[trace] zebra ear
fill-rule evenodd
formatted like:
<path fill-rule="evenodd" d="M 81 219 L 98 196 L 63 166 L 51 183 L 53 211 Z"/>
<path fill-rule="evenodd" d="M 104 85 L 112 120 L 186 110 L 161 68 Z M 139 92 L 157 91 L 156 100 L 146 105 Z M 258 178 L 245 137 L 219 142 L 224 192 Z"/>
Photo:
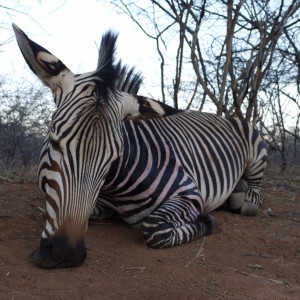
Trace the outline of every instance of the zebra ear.
<path fill-rule="evenodd" d="M 27 35 L 17 26 L 13 22 L 12 26 L 15 33 L 18 44 L 21 51 L 27 63 L 31 69 L 43 83 L 49 87 L 54 92 L 57 86 L 62 86 L 62 81 L 66 74 L 68 73 L 72 74 L 70 70 L 55 56 L 53 55 L 47 50 L 33 41 L 29 39 Z"/>

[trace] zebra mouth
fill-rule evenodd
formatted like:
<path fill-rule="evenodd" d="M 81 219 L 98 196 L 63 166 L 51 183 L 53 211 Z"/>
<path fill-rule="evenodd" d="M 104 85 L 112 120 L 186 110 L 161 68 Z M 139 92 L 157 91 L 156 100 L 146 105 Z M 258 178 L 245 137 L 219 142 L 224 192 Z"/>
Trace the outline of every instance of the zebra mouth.
<path fill-rule="evenodd" d="M 41 239 L 39 248 L 33 253 L 33 259 L 35 264 L 40 268 L 48 269 L 61 268 L 71 268 L 78 267 L 85 261 L 87 254 L 86 248 L 83 239 L 74 246 L 76 247 L 71 247 L 69 243 L 67 238 L 61 236 L 52 238 L 50 240 L 46 239 Z"/>

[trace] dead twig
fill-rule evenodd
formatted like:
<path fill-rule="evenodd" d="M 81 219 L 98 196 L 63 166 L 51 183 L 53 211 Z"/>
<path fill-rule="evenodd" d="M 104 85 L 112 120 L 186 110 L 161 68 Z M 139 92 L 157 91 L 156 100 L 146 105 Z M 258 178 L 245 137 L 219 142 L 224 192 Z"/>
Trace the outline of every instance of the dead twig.
<path fill-rule="evenodd" d="M 146 270 L 146 267 L 144 266 L 133 267 L 129 267 L 121 266 L 121 270 L 126 270 L 124 271 L 131 270 L 135 270 L 142 271 Z"/>
<path fill-rule="evenodd" d="M 274 256 L 266 255 L 260 253 L 256 253 L 254 252 L 252 253 L 245 254 L 242 256 L 256 256 L 264 258 L 272 259 L 276 258 Z"/>
<path fill-rule="evenodd" d="M 243 271 L 227 266 L 218 264 L 210 263 L 203 263 L 203 262 L 199 264 L 215 266 L 220 267 L 222 267 L 233 271 L 244 275 L 249 276 L 260 279 L 264 280 L 269 281 L 276 284 L 281 285 L 286 284 L 283 281 L 269 278 L 257 275 Z"/>
<path fill-rule="evenodd" d="M 260 265 L 258 264 L 247 264 L 247 267 L 252 268 L 256 270 L 264 268 Z"/>
<path fill-rule="evenodd" d="M 191 261 L 187 263 L 185 267 L 189 267 L 190 264 L 196 259 L 205 255 L 202 253 L 204 250 L 203 245 L 205 241 L 205 238 L 204 238 L 201 245 L 200 246 L 200 247 L 196 255 Z"/>
<path fill-rule="evenodd" d="M 43 208 L 38 206 L 37 209 L 41 211 L 42 213 L 46 213 L 46 210 Z"/>

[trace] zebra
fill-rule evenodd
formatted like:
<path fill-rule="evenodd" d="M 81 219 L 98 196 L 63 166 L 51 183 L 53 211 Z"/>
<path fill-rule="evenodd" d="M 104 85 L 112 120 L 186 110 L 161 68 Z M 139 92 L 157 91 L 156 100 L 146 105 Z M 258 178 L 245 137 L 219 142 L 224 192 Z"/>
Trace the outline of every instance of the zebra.
<path fill-rule="evenodd" d="M 261 202 L 261 183 L 266 165 L 266 147 L 258 132 L 244 119 L 226 119 L 213 114 L 173 109 L 162 103 L 126 92 L 138 89 L 138 84 L 131 90 L 130 85 L 122 81 L 122 68 L 115 58 L 117 34 L 109 30 L 102 38 L 96 71 L 75 75 L 56 57 L 43 47 L 30 40 L 24 32 L 13 24 L 14 30 L 19 47 L 28 65 L 41 81 L 51 89 L 56 107 L 49 130 L 42 147 L 38 169 L 39 188 L 46 194 L 46 224 L 41 236 L 40 244 L 33 257 L 35 264 L 42 268 L 55 268 L 78 267 L 84 262 L 87 255 L 84 236 L 88 228 L 88 220 L 97 207 L 116 212 L 127 224 L 142 231 L 147 246 L 154 248 L 164 248 L 182 244 L 212 233 L 218 225 L 216 219 L 210 212 L 221 206 L 227 201 L 234 210 L 246 215 L 255 215 Z M 119 86 L 125 86 L 121 92 Z"/>

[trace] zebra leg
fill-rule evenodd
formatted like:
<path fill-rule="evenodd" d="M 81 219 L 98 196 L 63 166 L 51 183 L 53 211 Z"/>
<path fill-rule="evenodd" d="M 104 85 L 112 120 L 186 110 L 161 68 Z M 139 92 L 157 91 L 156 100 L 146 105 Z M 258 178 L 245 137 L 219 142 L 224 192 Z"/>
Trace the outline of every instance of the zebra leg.
<path fill-rule="evenodd" d="M 247 190 L 245 194 L 245 201 L 241 208 L 241 214 L 246 215 L 253 216 L 257 215 L 259 208 L 260 204 L 262 203 L 261 198 L 261 178 L 259 181 L 255 181 L 247 180 L 246 178 L 248 186 Z"/>
<path fill-rule="evenodd" d="M 267 153 L 265 144 L 260 138 L 256 138 L 255 142 L 253 145 L 253 150 L 254 152 L 252 160 L 248 162 L 247 166 L 243 175 L 243 179 L 247 184 L 247 189 L 245 195 L 245 201 L 241 209 L 241 214 L 248 215 L 252 216 L 257 214 L 259 206 L 262 204 L 261 197 L 261 185 L 263 177 L 263 174 L 266 168 L 267 164 Z"/>
<path fill-rule="evenodd" d="M 260 182 L 256 182 L 253 184 L 245 178 L 244 179 L 240 179 L 238 183 L 230 196 L 228 200 L 229 202 L 230 209 L 235 212 L 241 213 L 242 215 L 255 216 L 258 212 L 259 206 L 261 203 L 261 193 Z"/>
<path fill-rule="evenodd" d="M 240 211 L 242 207 L 245 202 L 246 198 L 246 192 L 248 188 L 248 182 L 241 178 L 235 187 L 231 195 L 230 195 L 228 200 L 229 202 L 230 209 L 233 211 L 240 212 Z"/>
<path fill-rule="evenodd" d="M 213 229 L 217 227 L 216 219 L 212 216 L 207 214 L 200 214 L 200 213 L 191 200 L 178 198 L 165 201 L 162 205 L 149 215 L 143 223 L 142 229 L 147 246 L 153 248 L 165 248 L 185 243 L 196 239 L 205 235 L 208 235 L 212 233 Z"/>
<path fill-rule="evenodd" d="M 90 214 L 89 219 L 92 220 L 103 220 L 111 218 L 115 213 L 115 211 L 111 208 L 107 206 L 103 203 L 101 201 L 99 198 L 95 206 Z"/>

